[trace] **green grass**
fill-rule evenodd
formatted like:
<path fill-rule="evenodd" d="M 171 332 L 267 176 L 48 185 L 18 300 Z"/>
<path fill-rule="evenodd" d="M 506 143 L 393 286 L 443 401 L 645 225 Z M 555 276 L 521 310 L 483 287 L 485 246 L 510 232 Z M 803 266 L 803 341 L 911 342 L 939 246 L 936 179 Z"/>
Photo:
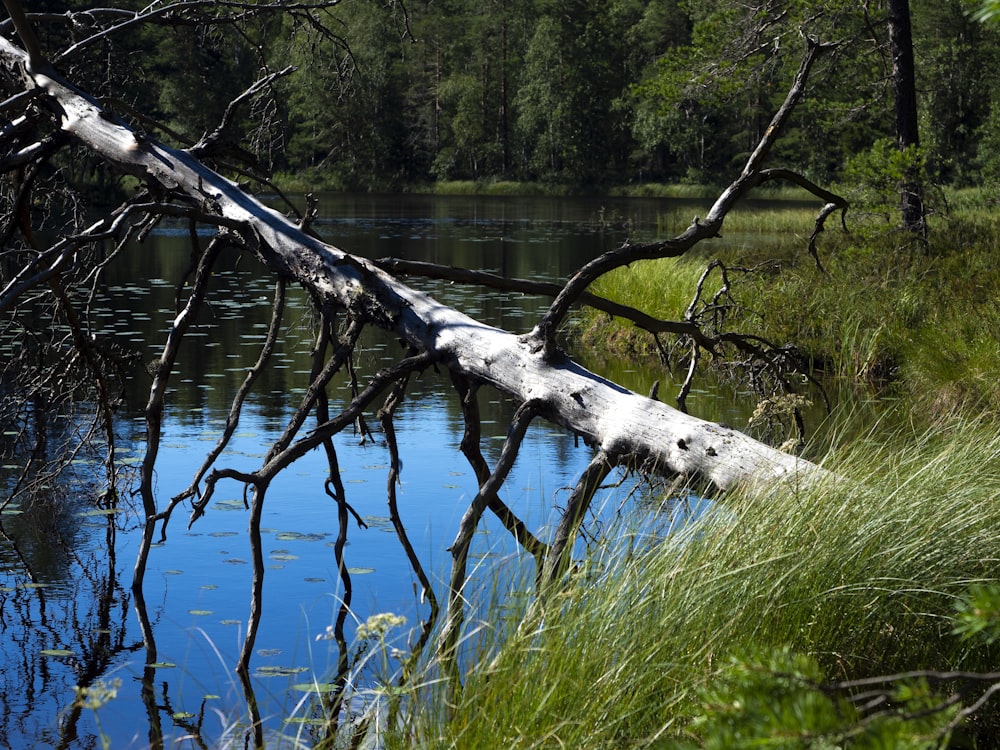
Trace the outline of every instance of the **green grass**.
<path fill-rule="evenodd" d="M 456 180 L 446 181 L 442 179 L 416 192 L 428 192 L 440 195 L 492 195 L 499 196 L 508 195 L 547 196 L 558 196 L 570 194 L 571 190 L 567 187 L 562 185 L 502 180 L 485 180 L 481 181 L 465 180 Z"/>
<path fill-rule="evenodd" d="M 719 195 L 720 186 L 685 183 L 638 183 L 613 188 L 608 191 L 610 195 L 641 198 L 649 197 L 658 198 L 704 199 L 712 201 Z M 751 197 L 771 200 L 811 200 L 812 196 L 806 191 L 795 186 L 774 185 L 761 188 L 753 193 Z"/>
<path fill-rule="evenodd" d="M 970 645 L 952 634 L 956 599 L 974 581 L 993 581 L 1000 572 L 996 539 L 1000 524 L 999 438 L 990 424 L 955 421 L 946 429 L 916 437 L 875 435 L 856 439 L 828 463 L 850 481 L 809 488 L 784 488 L 764 497 L 734 493 L 723 501 L 724 512 L 686 538 L 668 538 L 630 556 L 613 543 L 584 565 L 569 587 L 545 603 L 534 602 L 491 614 L 492 627 L 456 705 L 446 711 L 443 685 L 428 682 L 408 704 L 407 724 L 387 738 L 387 747 L 458 748 L 627 748 L 701 746 L 705 695 L 730 672 L 733 657 L 787 650 L 810 657 L 826 679 L 858 678 L 915 668 L 993 670 L 997 653 Z M 996 708 L 984 723 L 996 727 Z"/>
<path fill-rule="evenodd" d="M 806 249 L 813 213 L 799 209 L 759 212 L 736 212 L 727 220 L 721 240 L 704 243 L 680 260 L 637 263 L 607 275 L 591 288 L 595 293 L 638 307 L 658 317 L 677 318 L 695 289 L 695 280 L 711 258 L 719 258 L 728 264 L 754 268 L 755 273 L 733 275 L 733 294 L 739 306 L 728 319 L 729 330 L 755 334 L 779 344 L 793 343 L 824 373 L 850 380 L 892 385 L 913 399 L 918 412 L 935 417 L 960 409 L 1000 411 L 1000 380 L 990 375 L 1000 370 L 1000 308 L 994 298 L 1000 282 L 1000 215 L 974 207 L 955 211 L 948 217 L 932 217 L 932 233 L 926 249 L 914 244 L 909 236 L 874 222 L 851 222 L 849 235 L 832 223 L 820 238 L 819 251 L 826 273 L 819 271 Z M 657 351 L 646 334 L 596 313 L 582 314 L 573 333 L 584 341 L 611 341 L 626 351 L 652 354 Z M 665 215 L 661 220 L 661 235 L 675 234 L 691 217 Z M 963 204 L 981 202 L 983 196 L 965 196 Z"/>

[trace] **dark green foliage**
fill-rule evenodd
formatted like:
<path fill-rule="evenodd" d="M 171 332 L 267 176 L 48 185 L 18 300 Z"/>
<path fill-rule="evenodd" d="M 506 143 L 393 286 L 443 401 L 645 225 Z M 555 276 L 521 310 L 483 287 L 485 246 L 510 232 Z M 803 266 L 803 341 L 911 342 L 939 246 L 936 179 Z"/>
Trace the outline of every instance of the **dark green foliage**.
<path fill-rule="evenodd" d="M 406 25 L 402 17 L 376 3 L 351 2 L 321 13 L 316 23 L 307 23 L 299 18 L 287 19 L 278 53 L 282 61 L 297 66 L 298 72 L 283 84 L 288 96 L 286 119 L 288 146 L 281 170 L 297 173 L 305 172 L 323 186 L 354 190 L 396 186 L 410 176 L 405 142 L 405 124 L 399 116 L 404 110 L 405 78 L 401 64 Z M 345 37 L 331 36 L 335 32 Z"/>
<path fill-rule="evenodd" d="M 298 70 L 245 104 L 232 126 L 234 139 L 248 140 L 265 167 L 286 174 L 288 183 L 355 189 L 398 188 L 437 180 L 534 181 L 594 189 L 642 181 L 727 183 L 754 147 L 783 98 L 802 56 L 802 33 L 840 45 L 815 68 L 807 94 L 771 159 L 824 183 L 843 176 L 845 165 L 894 134 L 884 4 L 836 0 L 761 0 L 755 3 L 677 0 L 421 0 L 403 5 L 392 0 L 346 0 L 334 8 L 303 13 L 249 15 L 210 27 L 150 25 L 91 46 L 62 63 L 77 81 L 153 116 L 170 129 L 159 135 L 193 142 L 218 124 L 229 101 L 266 73 L 294 65 Z M 959 187 L 1000 177 L 1000 120 L 994 73 L 1000 64 L 1000 25 L 977 21 L 972 0 L 911 0 L 921 133 L 928 178 Z M 81 27 L 51 22 L 42 26 L 42 46 L 52 50 L 88 33 Z M 39 10 L 60 12 L 78 2 L 40 3 Z M 230 14 L 224 6 L 206 13 Z"/>
<path fill-rule="evenodd" d="M 1000 640 L 1000 587 L 993 585 L 980 585 L 971 586 L 966 596 L 959 599 L 956 605 L 958 615 L 954 632 L 966 639 L 972 639 L 991 644 Z"/>
<path fill-rule="evenodd" d="M 822 750 L 840 748 L 936 748 L 957 708 L 939 709 L 942 699 L 934 694 L 926 682 L 918 680 L 900 681 L 888 689 L 894 701 L 891 709 L 878 716 L 864 716 L 848 699 L 849 692 L 835 689 L 813 658 L 779 649 L 768 656 L 753 658 L 733 658 L 717 679 L 701 690 L 703 712 L 692 721 L 691 730 L 704 737 L 700 747 L 714 749 L 759 746 L 792 750 L 796 748 Z"/>

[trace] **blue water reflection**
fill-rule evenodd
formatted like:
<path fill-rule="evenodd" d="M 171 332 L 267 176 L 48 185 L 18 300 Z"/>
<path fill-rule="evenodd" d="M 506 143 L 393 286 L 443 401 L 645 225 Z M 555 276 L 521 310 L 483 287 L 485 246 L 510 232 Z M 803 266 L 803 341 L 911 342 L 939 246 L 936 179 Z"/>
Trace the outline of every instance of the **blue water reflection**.
<path fill-rule="evenodd" d="M 145 579 L 145 599 L 158 650 L 151 698 L 140 632 L 127 588 L 137 551 L 141 502 L 122 496 L 123 514 L 87 515 L 96 486 L 82 475 L 52 490 L 49 503 L 3 510 L 0 540 L 0 747 L 68 747 L 100 745 L 94 710 L 74 703 L 74 686 L 121 679 L 116 696 L 95 711 L 112 748 L 170 745 L 196 728 L 209 745 L 241 735 L 248 714 L 242 689 L 233 672 L 245 633 L 249 609 L 251 570 L 243 487 L 222 481 L 204 517 L 187 529 L 187 506 L 178 507 L 163 543 L 153 549 Z M 333 243 L 371 257 L 397 255 L 537 279 L 562 280 L 573 268 L 621 241 L 624 235 L 593 223 L 603 202 L 537 199 L 489 200 L 325 196 L 317 228 Z M 269 487 L 262 520 L 266 574 L 261 627 L 256 642 L 254 689 L 267 732 L 295 732 L 283 720 L 304 710 L 298 684 L 327 678 L 338 660 L 332 642 L 318 639 L 332 621 L 344 595 L 332 548 L 337 531 L 337 508 L 323 490 L 327 459 L 318 451 L 304 456 Z M 171 387 L 155 485 L 160 505 L 184 490 L 222 431 L 232 396 L 259 350 L 270 314 L 271 283 L 249 258 L 224 257 L 207 309 L 188 339 Z M 446 375 L 430 370 L 415 378 L 395 418 L 403 467 L 398 496 L 401 518 L 442 601 L 459 519 L 477 490 L 474 474 L 459 451 L 463 419 Z M 368 526 L 351 528 L 346 556 L 355 586 L 347 636 L 372 613 L 393 612 L 407 616 L 400 646 L 429 610 L 388 519 L 386 488 L 389 454 L 378 431 L 373 441 L 348 432 L 335 439 L 348 501 Z M 95 310 L 95 322 L 140 358 L 119 428 L 122 465 L 134 467 L 144 452 L 145 426 L 140 414 L 150 385 L 143 365 L 157 356 L 174 314 L 174 287 L 189 262 L 184 237 L 165 228 L 110 269 L 104 310 Z M 276 361 L 243 412 L 237 432 L 219 463 L 236 469 L 255 470 L 304 392 L 312 339 L 304 293 L 291 297 Z M 538 537 L 547 539 L 556 513 L 593 454 L 572 436 L 543 422 L 532 426 L 501 497 Z M 413 283 L 484 322 L 515 330 L 529 330 L 546 300 L 417 280 Z M 518 559 L 517 546 L 494 518 L 487 516 L 473 544 L 470 592 L 496 585 L 492 565 Z M 494 464 L 516 404 L 492 392 L 482 391 L 483 453 Z M 749 407 L 729 391 L 704 391 L 689 399 L 706 416 L 740 425 Z M 659 533 L 677 533 L 713 511 L 711 501 L 688 494 L 670 502 Z M 398 356 L 397 342 L 374 335 L 365 338 L 357 365 L 363 377 Z M 588 524 L 611 525 L 632 487 L 626 484 L 601 491 Z M 629 367 L 627 386 L 643 391 L 669 374 Z M 623 215 L 656 217 L 660 202 L 622 202 Z M 347 382 L 336 383 L 333 408 L 351 398 Z"/>

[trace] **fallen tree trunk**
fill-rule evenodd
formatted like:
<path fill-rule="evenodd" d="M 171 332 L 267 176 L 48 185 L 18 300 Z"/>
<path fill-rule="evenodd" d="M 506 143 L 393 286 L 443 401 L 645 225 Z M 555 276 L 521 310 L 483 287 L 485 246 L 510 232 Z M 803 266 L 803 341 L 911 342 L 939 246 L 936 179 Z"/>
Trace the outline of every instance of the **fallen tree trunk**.
<path fill-rule="evenodd" d="M 204 164 L 191 151 L 179 150 L 141 135 L 64 80 L 36 54 L 30 55 L 0 36 L 0 59 L 9 77 L 19 80 L 34 102 L 54 115 L 60 136 L 81 144 L 113 168 L 136 177 L 148 192 L 105 219 L 43 251 L 0 291 L 0 313 L 14 308 L 27 292 L 47 282 L 73 262 L 78 247 L 96 239 L 121 236 L 136 216 L 174 215 L 218 227 L 220 239 L 253 252 L 283 281 L 293 281 L 306 288 L 325 319 L 330 310 L 346 310 L 353 321 L 393 331 L 415 355 L 403 360 L 397 370 L 377 375 L 349 408 L 298 438 L 298 430 L 334 369 L 317 365 L 310 390 L 318 392 L 304 402 L 288 432 L 275 445 L 259 471 L 248 474 L 215 471 L 205 478 L 207 494 L 220 478 L 234 478 L 254 488 L 251 536 L 259 543 L 260 507 L 271 478 L 305 452 L 323 445 L 336 465 L 329 440 L 388 387 L 431 363 L 448 368 L 456 382 L 495 388 L 521 403 L 500 463 L 492 472 L 468 450 L 482 488 L 468 510 L 452 549 L 454 561 L 444 653 L 454 645 L 462 618 L 462 594 L 469 541 L 486 507 L 505 514 L 495 490 L 502 484 L 528 423 L 539 416 L 572 432 L 595 450 L 595 458 L 578 484 L 552 547 L 537 544 L 512 518 L 508 527 L 541 555 L 553 550 L 561 559 L 544 561 L 549 575 L 556 575 L 599 481 L 613 466 L 708 484 L 722 491 L 744 483 L 766 487 L 780 481 L 811 481 L 826 475 L 817 465 L 771 447 L 733 429 L 692 417 L 655 399 L 632 392 L 581 367 L 556 347 L 553 333 L 593 279 L 611 269 L 638 259 L 680 255 L 702 240 L 717 235 L 731 206 L 756 184 L 788 174 L 761 169 L 761 164 L 802 92 L 811 63 L 822 48 L 812 43 L 788 98 L 739 178 L 723 193 L 704 221 L 696 219 L 682 235 L 669 241 L 625 246 L 588 264 L 558 294 L 552 308 L 532 332 L 522 336 L 481 323 L 412 288 L 373 263 L 329 246 Z M 132 587 L 138 599 L 156 521 L 166 522 L 173 507 L 161 508 L 151 488 L 166 389 L 176 345 L 200 299 L 199 278 L 211 272 L 211 255 L 205 251 L 188 307 L 179 313 L 156 371 L 147 409 L 147 452 L 143 467 L 144 538 Z M 245 676 L 257 627 L 263 566 L 255 572 L 251 623 L 239 666 Z M 817 187 L 814 192 L 828 202 L 821 215 L 846 207 Z M 10 164 L 33 153 L 31 144 L 6 155 Z M 338 367 L 350 356 L 351 343 L 331 359 Z M 196 506 L 194 517 L 206 506 L 204 497 Z M 343 492 L 327 489 L 342 504 Z"/>
<path fill-rule="evenodd" d="M 193 203 L 191 216 L 202 210 L 204 220 L 229 228 L 274 271 L 301 284 L 323 300 L 398 334 L 406 343 L 435 354 L 443 365 L 476 381 L 492 386 L 521 402 L 531 400 L 543 404 L 541 416 L 568 429 L 608 454 L 631 458 L 630 462 L 651 473 L 702 478 L 722 490 L 739 482 L 775 479 L 816 471 L 811 464 L 732 430 L 682 413 L 665 404 L 627 390 L 580 367 L 568 357 L 546 358 L 528 339 L 479 322 L 402 283 L 368 261 L 321 242 L 187 153 L 141 137 L 123 124 L 107 118 L 97 104 L 51 74 L 28 71 L 26 54 L 0 37 L 0 51 L 7 67 L 24 67 L 26 83 L 44 93 L 59 113 L 64 131 L 112 165 L 165 192 L 184 193 Z M 0 311 L 12 304 L 23 289 L 5 289 L 0 301 Z"/>

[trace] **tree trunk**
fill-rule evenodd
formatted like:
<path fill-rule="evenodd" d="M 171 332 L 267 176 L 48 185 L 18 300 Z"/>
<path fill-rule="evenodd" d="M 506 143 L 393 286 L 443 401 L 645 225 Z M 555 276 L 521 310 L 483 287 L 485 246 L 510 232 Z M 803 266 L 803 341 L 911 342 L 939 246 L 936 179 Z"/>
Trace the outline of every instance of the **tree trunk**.
<path fill-rule="evenodd" d="M 909 0 L 888 0 L 888 24 L 892 65 L 892 74 L 895 99 L 895 127 L 898 147 L 904 154 L 910 152 L 904 163 L 904 172 L 901 187 L 901 208 L 903 228 L 922 235 L 926 235 L 926 225 L 922 186 L 919 166 L 914 160 L 919 141 L 916 84 Z"/>
<path fill-rule="evenodd" d="M 660 402 L 629 391 L 590 372 L 563 355 L 553 361 L 527 339 L 481 323 L 405 285 L 366 260 L 354 257 L 309 235 L 278 212 L 268 208 L 189 154 L 144 138 L 102 112 L 100 106 L 49 72 L 27 72 L 26 53 L 0 38 L 0 54 L 8 67 L 23 67 L 27 85 L 39 89 L 61 117 L 63 131 L 109 163 L 160 190 L 183 193 L 211 219 L 235 232 L 275 273 L 297 281 L 328 304 L 347 308 L 355 315 L 393 331 L 418 350 L 432 352 L 440 363 L 474 381 L 489 384 L 519 401 L 535 401 L 544 417 L 582 437 L 587 444 L 655 474 L 702 479 L 723 490 L 742 482 L 774 480 L 818 472 L 812 464 L 772 448 L 734 430 L 686 415 Z"/>

